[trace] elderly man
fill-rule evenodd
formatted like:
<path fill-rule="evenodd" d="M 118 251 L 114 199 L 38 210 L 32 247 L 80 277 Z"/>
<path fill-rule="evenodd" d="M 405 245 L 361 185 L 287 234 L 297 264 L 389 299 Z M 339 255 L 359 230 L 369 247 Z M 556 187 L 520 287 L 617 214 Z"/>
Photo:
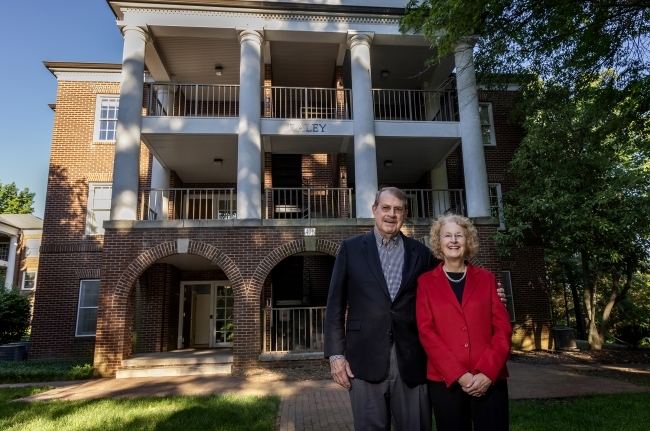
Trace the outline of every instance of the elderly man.
<path fill-rule="evenodd" d="M 424 244 L 403 235 L 400 230 L 407 215 L 407 202 L 405 193 L 398 188 L 388 187 L 378 191 L 372 208 L 376 226 L 371 232 L 344 240 L 339 249 L 332 276 L 326 310 L 324 355 L 330 359 L 331 373 L 335 381 L 349 390 L 355 429 L 360 431 L 375 430 L 390 430 L 393 421 L 396 431 L 431 430 L 432 424 L 431 406 L 428 394 L 426 373 L 427 357 L 419 340 L 415 312 L 417 278 L 432 267 L 432 255 Z"/>

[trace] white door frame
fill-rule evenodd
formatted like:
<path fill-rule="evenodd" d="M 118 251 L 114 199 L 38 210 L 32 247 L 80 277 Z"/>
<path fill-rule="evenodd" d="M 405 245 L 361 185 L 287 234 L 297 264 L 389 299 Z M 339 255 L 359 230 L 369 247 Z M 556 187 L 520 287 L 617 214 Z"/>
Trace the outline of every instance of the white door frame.
<path fill-rule="evenodd" d="M 177 349 L 183 349 L 183 319 L 185 291 L 185 286 L 200 285 L 211 285 L 210 302 L 211 306 L 210 313 L 210 323 L 211 333 L 209 346 L 210 348 L 215 347 L 215 337 L 216 329 L 215 325 L 216 303 L 216 287 L 231 285 L 230 280 L 210 280 L 206 281 L 181 281 L 180 285 L 179 308 L 178 336 L 177 339 Z M 193 302 L 192 300 L 190 305 L 191 321 L 194 322 L 194 309 Z"/>

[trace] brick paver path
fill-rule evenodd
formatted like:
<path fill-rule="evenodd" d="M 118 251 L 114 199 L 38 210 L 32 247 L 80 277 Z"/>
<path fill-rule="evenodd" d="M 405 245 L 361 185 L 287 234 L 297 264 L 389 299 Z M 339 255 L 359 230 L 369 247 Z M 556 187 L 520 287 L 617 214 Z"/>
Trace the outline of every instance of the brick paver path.
<path fill-rule="evenodd" d="M 75 400 L 91 398 L 190 395 L 207 395 L 219 393 L 228 393 L 244 395 L 279 395 L 282 401 L 276 422 L 276 431 L 353 430 L 348 392 L 332 381 L 266 382 L 262 383 L 236 379 L 228 376 L 189 376 L 181 377 L 127 379 L 101 379 L 79 382 L 46 383 L 57 387 L 53 390 L 30 397 L 29 400 Z M 650 388 L 608 378 L 580 375 L 570 372 L 566 366 L 546 367 L 510 362 L 509 395 L 514 399 L 567 397 L 591 394 L 639 392 L 649 391 Z M 650 372 L 650 366 L 639 366 L 638 372 Z M 613 369 L 617 366 L 606 366 Z"/>

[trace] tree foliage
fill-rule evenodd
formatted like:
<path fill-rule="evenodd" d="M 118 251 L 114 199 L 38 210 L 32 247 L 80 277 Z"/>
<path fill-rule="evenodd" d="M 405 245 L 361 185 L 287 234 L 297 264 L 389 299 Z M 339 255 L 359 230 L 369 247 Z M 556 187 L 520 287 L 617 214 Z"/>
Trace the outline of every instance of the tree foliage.
<path fill-rule="evenodd" d="M 599 347 L 603 343 L 613 308 L 626 297 L 632 285 L 633 277 L 648 259 L 650 232 L 650 152 L 650 83 L 648 79 L 635 81 L 621 88 L 617 76 L 611 72 L 592 77 L 590 85 L 573 87 L 552 81 L 530 83 L 524 92 L 524 127 L 527 133 L 509 167 L 517 179 L 517 186 L 504 196 L 504 211 L 508 230 L 496 235 L 505 252 L 513 245 L 521 246 L 531 235 L 540 238 L 547 250 L 555 254 L 555 261 L 567 263 L 579 259 L 586 313 L 589 321 L 589 339 L 592 346 Z M 605 297 L 605 305 L 597 317 L 598 299 Z M 603 285 L 603 279 L 609 280 L 607 288 Z"/>
<path fill-rule="evenodd" d="M 463 37 L 478 36 L 475 60 L 478 71 L 495 76 L 503 76 L 532 71 L 535 75 L 569 83 L 606 69 L 614 70 L 625 80 L 647 75 L 650 41 L 650 0 L 546 0 L 410 0 L 401 23 L 402 33 L 421 32 L 438 47 L 436 60 L 440 60 L 453 50 Z"/>
<path fill-rule="evenodd" d="M 26 188 L 20 191 L 15 184 L 16 183 L 4 184 L 0 183 L 0 214 L 31 214 L 34 210 L 33 208 L 35 193 L 30 193 L 28 189 Z"/>
<path fill-rule="evenodd" d="M 19 341 L 27 332 L 30 325 L 31 315 L 31 304 L 28 296 L 21 294 L 17 288 L 11 289 L 0 288 L 0 344 L 4 344 Z"/>

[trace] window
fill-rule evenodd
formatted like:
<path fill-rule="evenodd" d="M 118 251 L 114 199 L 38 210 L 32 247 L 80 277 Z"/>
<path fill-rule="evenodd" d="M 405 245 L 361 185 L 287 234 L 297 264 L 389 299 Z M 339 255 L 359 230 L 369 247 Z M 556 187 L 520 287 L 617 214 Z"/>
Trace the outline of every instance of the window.
<path fill-rule="evenodd" d="M 36 271 L 24 271 L 23 274 L 22 280 L 22 284 L 21 288 L 24 290 L 32 290 L 34 289 L 36 285 L 36 281 L 37 273 Z"/>
<path fill-rule="evenodd" d="M 490 207 L 490 211 L 492 219 L 498 220 L 500 225 L 498 229 L 505 230 L 505 220 L 503 214 L 501 184 L 489 184 L 488 187 L 489 191 Z"/>
<path fill-rule="evenodd" d="M 479 105 L 479 116 L 481 124 L 482 138 L 484 145 L 496 145 L 496 141 L 495 137 L 493 116 L 492 111 L 492 107 L 491 103 L 484 103 Z"/>
<path fill-rule="evenodd" d="M 8 261 L 9 249 L 9 243 L 0 243 L 0 261 Z"/>
<path fill-rule="evenodd" d="M 111 96 L 103 96 L 99 95 L 97 99 L 95 118 L 94 142 L 115 141 L 116 137 L 117 116 L 119 104 L 119 97 Z"/>
<path fill-rule="evenodd" d="M 505 297 L 507 301 L 506 307 L 508 312 L 510 316 L 510 321 L 515 323 L 515 312 L 514 305 L 512 284 L 510 271 L 502 271 L 502 279 L 503 281 L 502 286 L 505 292 Z"/>
<path fill-rule="evenodd" d="M 76 336 L 79 337 L 96 335 L 97 317 L 100 280 L 81 280 L 80 285 L 76 331 Z"/>
<path fill-rule="evenodd" d="M 40 248 L 41 240 L 39 239 L 27 239 L 26 244 L 26 256 L 29 257 L 38 257 Z"/>
<path fill-rule="evenodd" d="M 89 183 L 89 193 L 87 209 L 86 234 L 89 235 L 104 235 L 103 222 L 110 218 L 110 212 L 112 188 L 112 183 Z"/>

